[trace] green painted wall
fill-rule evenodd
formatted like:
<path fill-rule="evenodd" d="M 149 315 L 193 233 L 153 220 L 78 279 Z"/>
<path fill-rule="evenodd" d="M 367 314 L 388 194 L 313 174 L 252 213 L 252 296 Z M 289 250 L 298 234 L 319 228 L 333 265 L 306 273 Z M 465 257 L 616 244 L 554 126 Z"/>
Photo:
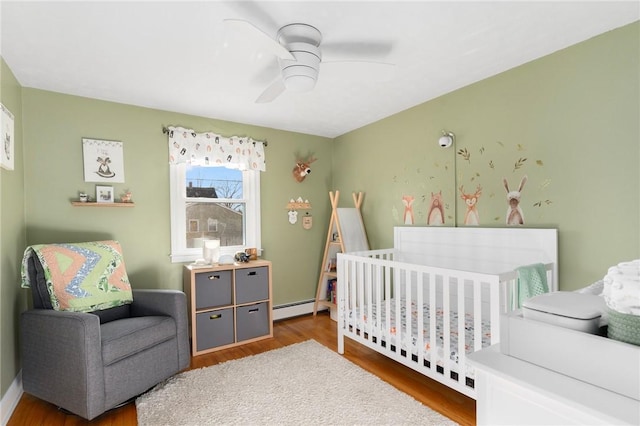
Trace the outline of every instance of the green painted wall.
<path fill-rule="evenodd" d="M 25 159 L 27 244 L 68 241 L 81 241 L 102 238 L 117 239 L 122 245 L 132 285 L 139 288 L 182 288 L 182 264 L 170 263 L 170 229 L 169 174 L 167 136 L 162 133 L 162 126 L 177 125 L 201 131 L 213 131 L 225 135 L 247 135 L 259 140 L 267 140 L 267 171 L 261 175 L 263 257 L 273 262 L 274 301 L 276 305 L 314 297 L 317 271 L 321 258 L 324 234 L 323 220 L 327 215 L 332 143 L 330 139 L 167 112 L 25 88 L 23 99 L 25 115 Z M 83 182 L 82 137 L 123 141 L 126 183 L 113 185 L 117 197 L 126 189 L 132 190 L 135 208 L 84 208 L 71 206 L 70 200 L 76 198 L 79 191 L 95 194 L 95 183 Z M 318 220 L 311 230 L 305 231 L 300 223 L 289 225 L 286 206 L 290 198 L 300 196 L 312 202 Z M 312 176 L 298 184 L 291 175 L 296 151 L 304 155 L 312 152 L 320 159 L 314 163 Z"/>
<path fill-rule="evenodd" d="M 377 249 L 393 245 L 393 226 L 402 224 L 404 209 L 402 196 L 414 196 L 413 207 L 416 225 L 425 225 L 431 194 L 442 190 L 447 226 L 463 226 L 467 209 L 457 189 L 462 185 L 465 193 L 475 192 L 479 184 L 482 190 L 477 206 L 481 226 L 506 226 L 507 202 L 502 178 L 506 177 L 512 190 L 526 174 L 528 180 L 523 188 L 521 204 L 527 227 L 554 227 L 559 229 L 560 289 L 576 289 L 602 278 L 611 264 L 640 257 L 640 150 L 639 23 L 634 23 L 435 99 L 337 138 L 333 153 L 334 187 L 346 192 L 365 191 L 363 215 L 371 246 Z M 436 144 L 443 128 L 457 135 L 455 148 L 443 149 Z"/>
<path fill-rule="evenodd" d="M 20 289 L 20 261 L 25 244 L 24 173 L 22 149 L 23 145 L 22 122 L 22 89 L 15 77 L 4 61 L 0 57 L 0 102 L 14 114 L 14 170 L 7 170 L 0 168 L 0 366 L 0 395 L 4 395 L 20 369 L 17 326 L 19 315 L 26 307 L 26 296 Z"/>

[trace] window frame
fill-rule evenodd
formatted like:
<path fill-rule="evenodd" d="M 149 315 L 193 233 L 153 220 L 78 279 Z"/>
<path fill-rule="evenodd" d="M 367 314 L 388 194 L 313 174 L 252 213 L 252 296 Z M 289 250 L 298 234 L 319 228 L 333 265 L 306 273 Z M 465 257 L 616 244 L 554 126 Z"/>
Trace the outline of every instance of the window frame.
<path fill-rule="evenodd" d="M 172 263 L 189 262 L 202 258 L 203 254 L 202 248 L 186 248 L 186 205 L 188 200 L 186 194 L 186 179 L 187 163 L 170 164 L 170 193 L 171 227 L 170 231 L 171 237 L 171 252 L 170 257 Z M 244 219 L 245 225 L 245 246 L 224 246 L 220 248 L 220 255 L 234 255 L 236 251 L 241 251 L 248 247 L 255 247 L 261 253 L 261 226 L 260 203 L 260 171 L 252 170 L 242 170 L 243 180 L 243 201 L 245 205 Z"/>

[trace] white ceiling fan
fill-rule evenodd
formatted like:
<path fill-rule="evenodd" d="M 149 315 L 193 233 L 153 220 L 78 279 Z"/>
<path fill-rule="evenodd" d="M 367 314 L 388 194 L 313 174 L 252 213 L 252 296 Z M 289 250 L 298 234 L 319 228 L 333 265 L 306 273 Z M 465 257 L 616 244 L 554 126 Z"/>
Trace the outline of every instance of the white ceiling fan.
<path fill-rule="evenodd" d="M 312 25 L 301 23 L 294 23 L 283 26 L 277 32 L 275 39 L 264 32 L 248 21 L 236 19 L 226 19 L 225 24 L 225 31 L 231 31 L 258 43 L 277 57 L 280 72 L 254 102 L 259 103 L 267 103 L 273 101 L 285 91 L 300 92 L 307 92 L 314 88 L 319 76 L 321 67 L 323 72 L 332 71 L 346 78 L 350 77 L 378 81 L 384 81 L 389 79 L 394 75 L 395 65 L 389 63 L 364 60 L 334 61 L 323 61 L 323 57 L 320 47 L 322 39 L 322 33 Z M 390 50 L 390 44 L 369 43 L 345 43 L 333 46 L 334 51 L 360 51 L 366 53 L 382 53 Z"/>

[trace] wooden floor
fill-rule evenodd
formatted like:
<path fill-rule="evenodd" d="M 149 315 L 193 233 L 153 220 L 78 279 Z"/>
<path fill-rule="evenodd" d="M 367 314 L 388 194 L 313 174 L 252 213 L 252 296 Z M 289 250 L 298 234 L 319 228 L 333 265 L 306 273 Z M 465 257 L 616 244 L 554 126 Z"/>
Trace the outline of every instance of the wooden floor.
<path fill-rule="evenodd" d="M 345 357 L 428 406 L 462 425 L 476 425 L 475 401 L 379 354 L 346 338 Z M 316 318 L 311 315 L 278 321 L 274 325 L 274 338 L 251 343 L 237 347 L 195 357 L 191 361 L 191 369 L 205 367 L 226 361 L 260 353 L 310 339 L 313 339 L 333 350 L 337 350 L 336 323 L 331 321 L 327 313 L 319 313 Z M 89 422 L 77 416 L 64 413 L 52 405 L 24 393 L 7 425 L 7 426 L 28 425 L 120 425 L 124 426 L 137 424 L 135 402 L 110 411 Z"/>

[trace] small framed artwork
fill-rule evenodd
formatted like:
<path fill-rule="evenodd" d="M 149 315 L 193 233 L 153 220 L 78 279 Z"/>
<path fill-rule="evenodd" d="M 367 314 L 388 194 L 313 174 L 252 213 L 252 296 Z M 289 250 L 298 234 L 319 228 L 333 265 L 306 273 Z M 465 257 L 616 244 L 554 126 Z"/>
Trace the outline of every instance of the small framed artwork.
<path fill-rule="evenodd" d="M 118 141 L 103 140 L 83 138 L 83 150 L 84 178 L 85 182 L 106 182 L 125 183 L 124 175 L 123 146 L 122 142 Z"/>
<path fill-rule="evenodd" d="M 96 202 L 101 203 L 114 203 L 114 190 L 112 186 L 108 186 L 96 185 Z"/>
<path fill-rule="evenodd" d="M 2 148 L 1 146 L 0 161 L 0 166 L 8 170 L 14 170 L 14 149 L 15 144 L 14 139 L 14 116 L 4 105 L 0 104 L 0 133 Z"/>

